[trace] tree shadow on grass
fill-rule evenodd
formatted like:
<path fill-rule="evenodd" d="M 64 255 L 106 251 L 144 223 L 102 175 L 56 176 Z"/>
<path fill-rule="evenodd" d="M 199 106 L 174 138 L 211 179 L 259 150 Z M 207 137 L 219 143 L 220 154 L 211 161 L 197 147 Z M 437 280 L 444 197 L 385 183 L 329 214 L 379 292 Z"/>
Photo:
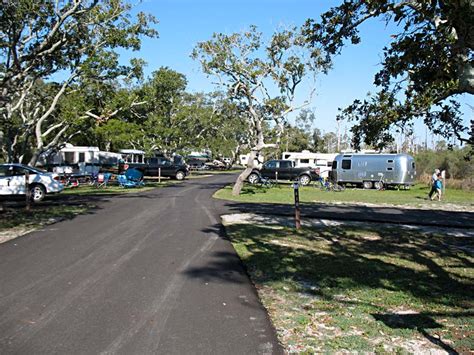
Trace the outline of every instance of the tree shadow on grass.
<path fill-rule="evenodd" d="M 392 299 L 369 303 L 366 308 L 371 309 L 373 318 L 392 328 L 415 329 L 428 340 L 449 352 L 456 352 L 450 345 L 430 335 L 426 330 L 443 327 L 433 317 L 437 313 L 417 312 L 413 314 L 399 314 L 395 312 L 398 307 L 420 309 L 470 309 L 473 305 L 472 296 L 474 292 L 472 275 L 458 271 L 472 269 L 472 255 L 456 248 L 459 243 L 472 244 L 471 238 L 461 238 L 427 235 L 414 231 L 376 227 L 364 229 L 363 233 L 357 233 L 349 228 L 337 227 L 304 231 L 300 233 L 285 229 L 277 231 L 273 228 L 243 225 L 229 228 L 232 239 L 241 249 L 244 244 L 246 250 L 243 254 L 243 260 L 255 283 L 263 285 L 292 279 L 302 293 L 310 293 L 317 297 L 331 302 L 344 303 L 340 296 L 360 291 L 390 293 Z M 460 317 L 469 317 L 469 313 L 458 313 Z"/>

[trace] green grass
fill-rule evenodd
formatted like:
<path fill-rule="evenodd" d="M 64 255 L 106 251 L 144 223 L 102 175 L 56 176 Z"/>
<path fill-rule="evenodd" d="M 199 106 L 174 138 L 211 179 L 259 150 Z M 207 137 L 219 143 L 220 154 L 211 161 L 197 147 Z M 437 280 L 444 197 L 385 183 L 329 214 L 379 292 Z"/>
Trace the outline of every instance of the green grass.
<path fill-rule="evenodd" d="M 10 206 L 6 206 L 0 216 L 0 233 L 13 228 L 25 228 L 32 229 L 40 227 L 45 224 L 53 223 L 54 221 L 73 218 L 79 214 L 84 214 L 96 207 L 96 202 L 87 200 L 87 196 L 102 196 L 144 192 L 156 188 L 180 182 L 173 180 L 162 180 L 160 183 L 156 182 L 146 182 L 145 187 L 135 188 L 122 188 L 116 185 L 111 184 L 104 188 L 98 188 L 85 184 L 78 187 L 71 188 L 67 188 L 57 195 L 53 196 L 47 196 L 44 202 L 31 205 L 30 211 L 26 211 L 23 202 Z M 62 196 L 67 197 L 62 200 Z"/>
<path fill-rule="evenodd" d="M 299 231 L 279 227 L 247 225 L 229 225 L 226 231 L 245 265 L 278 332 L 281 341 L 289 352 L 308 353 L 343 351 L 372 351 L 388 353 L 397 352 L 419 352 L 428 349 L 440 349 L 436 339 L 440 339 L 444 347 L 467 353 L 474 348 L 473 294 L 474 288 L 473 256 L 474 244 L 469 238 L 458 238 L 379 226 L 371 227 L 322 227 L 305 228 Z M 422 348 L 411 346 L 410 341 L 418 341 Z"/>
<path fill-rule="evenodd" d="M 79 204 L 77 205 L 49 206 L 41 205 L 32 205 L 30 211 L 26 211 L 25 208 L 20 207 L 12 208 L 7 208 L 1 213 L 0 226 L 0 232 L 2 232 L 14 228 L 37 228 L 43 225 L 55 222 L 55 221 L 65 219 L 70 219 L 80 214 L 85 213 L 95 206 L 94 205 L 86 204 Z"/>
<path fill-rule="evenodd" d="M 318 188 L 310 186 L 300 188 L 300 201 L 305 203 L 322 202 L 342 202 L 347 203 L 354 202 L 358 203 L 389 204 L 401 205 L 422 206 L 427 204 L 456 204 L 467 207 L 474 206 L 474 191 L 470 191 L 453 189 L 447 189 L 445 194 L 440 202 L 426 200 L 429 190 L 426 185 L 418 184 L 408 190 L 368 190 L 348 188 L 342 192 L 322 191 Z M 243 188 L 240 196 L 232 196 L 232 187 L 230 186 L 220 190 L 215 195 L 216 198 L 254 203 L 275 203 L 290 204 L 294 203 L 294 192 L 290 184 L 283 184 L 270 188 L 254 186 L 247 184 Z"/>

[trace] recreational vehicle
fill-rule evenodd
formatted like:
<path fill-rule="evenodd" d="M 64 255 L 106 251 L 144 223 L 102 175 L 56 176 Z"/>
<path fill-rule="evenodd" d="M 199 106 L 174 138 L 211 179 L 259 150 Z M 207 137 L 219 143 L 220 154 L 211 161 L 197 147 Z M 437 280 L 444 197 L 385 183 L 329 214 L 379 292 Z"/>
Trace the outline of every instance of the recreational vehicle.
<path fill-rule="evenodd" d="M 399 186 L 407 188 L 415 183 L 416 172 L 415 169 L 415 161 L 412 156 L 405 154 L 340 154 L 335 157 L 332 167 L 331 178 L 339 184 L 350 184 L 362 186 L 367 190 L 374 187 L 380 189 L 385 186 Z"/>
<path fill-rule="evenodd" d="M 254 163 L 254 167 L 257 168 L 261 168 L 264 161 L 264 156 L 260 154 L 255 158 Z M 246 167 L 248 163 L 248 161 L 250 154 L 243 154 L 239 156 L 239 161 L 240 165 Z"/>
<path fill-rule="evenodd" d="M 305 150 L 301 152 L 283 152 L 282 159 L 294 161 L 295 167 L 305 167 L 319 169 L 320 176 L 324 178 L 328 178 L 329 173 L 332 168 L 332 163 L 337 154 L 322 153 L 315 153 Z"/>
<path fill-rule="evenodd" d="M 145 153 L 143 150 L 133 149 L 122 149 L 118 151 L 121 153 L 123 161 L 126 163 L 144 163 L 145 161 Z"/>
<path fill-rule="evenodd" d="M 51 155 L 41 157 L 40 160 L 41 164 L 59 174 L 69 174 L 86 175 L 97 174 L 101 168 L 110 168 L 118 165 L 118 161 L 122 158 L 121 154 L 110 152 L 100 151 L 98 147 L 90 146 L 75 146 L 68 144 L 58 152 Z"/>

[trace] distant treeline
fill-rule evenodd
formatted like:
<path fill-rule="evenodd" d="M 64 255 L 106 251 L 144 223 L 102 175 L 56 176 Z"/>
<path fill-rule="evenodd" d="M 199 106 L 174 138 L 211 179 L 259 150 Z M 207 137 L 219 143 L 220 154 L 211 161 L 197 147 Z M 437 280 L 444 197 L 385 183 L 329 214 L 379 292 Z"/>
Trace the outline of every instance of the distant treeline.
<path fill-rule="evenodd" d="M 422 151 L 415 155 L 414 154 L 417 166 L 416 170 L 419 177 L 421 179 L 432 174 L 435 169 L 446 170 L 446 178 L 457 180 L 468 180 L 467 182 L 471 184 L 474 177 L 474 157 L 471 156 L 470 160 L 467 159 L 469 148 L 466 147 L 462 149 L 456 148 L 452 150 L 435 150 L 437 151 L 430 150 Z"/>

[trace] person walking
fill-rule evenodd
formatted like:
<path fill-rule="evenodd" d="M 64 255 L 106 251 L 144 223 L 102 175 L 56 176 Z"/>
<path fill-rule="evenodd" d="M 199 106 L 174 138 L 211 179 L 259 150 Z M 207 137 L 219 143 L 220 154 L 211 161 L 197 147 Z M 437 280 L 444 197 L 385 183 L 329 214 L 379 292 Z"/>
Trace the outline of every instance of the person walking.
<path fill-rule="evenodd" d="M 428 198 L 431 200 L 433 200 L 433 195 L 437 192 L 436 185 L 436 181 L 439 179 L 440 171 L 439 169 L 435 169 L 435 170 L 431 178 L 431 189 L 429 193 Z"/>
<path fill-rule="evenodd" d="M 443 187 L 442 175 L 440 174 L 439 173 L 438 178 L 435 183 L 437 192 L 438 201 L 442 200 L 441 199 Z"/>

